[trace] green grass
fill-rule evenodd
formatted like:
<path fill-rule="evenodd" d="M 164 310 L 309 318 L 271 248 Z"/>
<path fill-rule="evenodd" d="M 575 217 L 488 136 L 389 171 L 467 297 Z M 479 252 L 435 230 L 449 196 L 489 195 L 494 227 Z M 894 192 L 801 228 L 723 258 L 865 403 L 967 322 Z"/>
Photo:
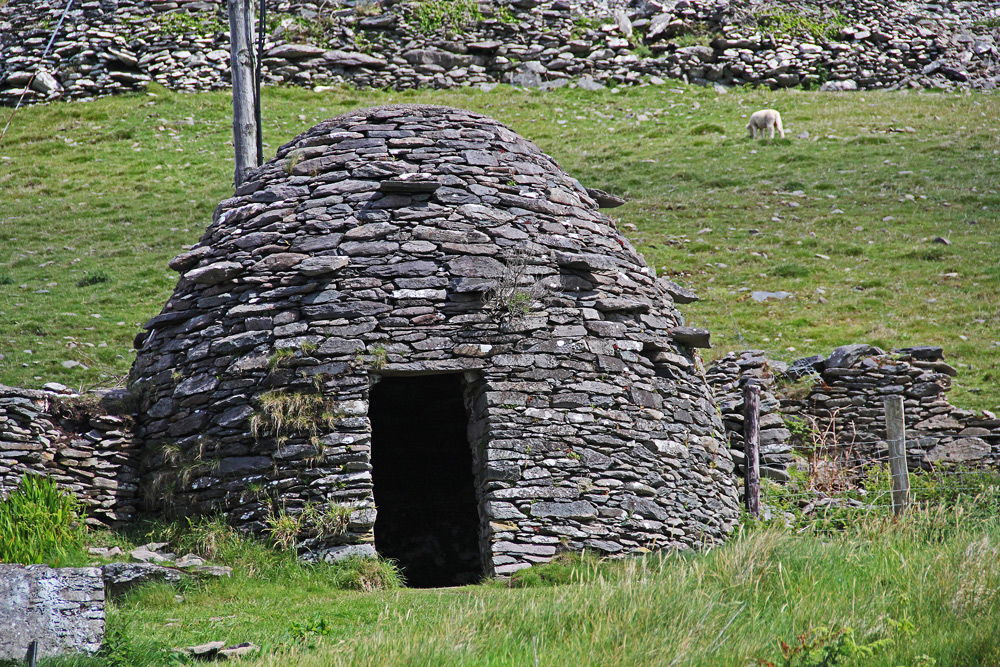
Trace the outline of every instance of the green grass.
<path fill-rule="evenodd" d="M 299 565 L 287 554 L 237 539 L 215 556 L 235 566 L 233 578 L 180 586 L 148 585 L 109 607 L 109 643 L 101 656 L 44 663 L 65 666 L 128 665 L 132 667 L 168 664 L 172 648 L 219 640 L 235 644 L 250 640 L 263 650 L 244 664 L 274 667 L 281 665 L 533 665 L 586 665 L 747 665 L 763 659 L 790 665 L 854 665 L 866 667 L 1000 665 L 1000 593 L 1000 529 L 994 504 L 989 512 L 971 512 L 967 502 L 962 509 L 937 507 L 898 521 L 859 517 L 840 532 L 745 527 L 730 542 L 701 553 L 668 553 L 606 563 L 594 557 L 572 557 L 521 574 L 511 585 L 497 582 L 451 589 L 425 590 L 393 588 L 363 592 L 344 590 L 343 572 L 357 566 Z M 826 632 L 872 648 L 871 655 L 828 662 L 781 662 L 781 641 L 794 645 L 800 636 L 815 638 Z"/>
<path fill-rule="evenodd" d="M 998 262 L 1000 187 L 1000 98 L 994 93 L 864 93 L 842 96 L 799 91 L 714 90 L 673 85 L 594 92 L 562 89 L 546 93 L 513 89 L 391 92 L 342 90 L 320 94 L 300 89 L 264 89 L 265 154 L 322 119 L 359 106 L 391 102 L 439 103 L 469 108 L 494 116 L 534 141 L 584 184 L 626 196 L 630 202 L 610 213 L 658 272 L 697 290 L 703 301 L 682 308 L 692 324 L 713 330 L 714 356 L 746 345 L 764 349 L 785 361 L 853 342 L 941 345 L 960 372 L 951 399 L 962 407 L 1000 409 L 1000 266 Z M 76 388 L 113 383 L 126 373 L 132 359 L 131 341 L 140 324 L 161 309 L 177 280 L 165 262 L 200 237 L 216 204 L 231 194 L 230 100 L 224 92 L 179 95 L 155 87 L 155 97 L 137 95 L 21 109 L 0 151 L 0 382 L 35 387 L 53 379 Z M 764 106 L 781 110 L 789 139 L 753 142 L 745 138 L 745 115 Z M 756 303 L 748 298 L 751 289 L 791 291 L 794 299 Z M 62 368 L 63 360 L 76 360 L 88 367 Z M 100 274 L 108 281 L 86 284 Z M 952 245 L 934 244 L 939 235 Z"/>
<path fill-rule="evenodd" d="M 35 564 L 46 564 L 56 567 L 81 565 L 86 559 L 84 547 L 85 534 L 80 503 L 73 495 L 59 489 L 50 479 L 34 475 L 25 475 L 14 490 L 5 498 L 0 501 L 0 563 Z"/>

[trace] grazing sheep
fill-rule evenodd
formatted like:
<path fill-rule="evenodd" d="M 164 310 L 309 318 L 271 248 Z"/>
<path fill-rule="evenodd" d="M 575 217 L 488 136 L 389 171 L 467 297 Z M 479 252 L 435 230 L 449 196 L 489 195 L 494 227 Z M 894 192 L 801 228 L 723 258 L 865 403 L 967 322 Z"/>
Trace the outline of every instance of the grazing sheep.
<path fill-rule="evenodd" d="M 750 138 L 754 139 L 758 138 L 758 133 L 762 139 L 765 129 L 769 131 L 769 138 L 773 140 L 776 129 L 782 139 L 785 136 L 779 111 L 771 109 L 765 109 L 754 112 L 750 117 L 746 128 L 749 132 Z"/>

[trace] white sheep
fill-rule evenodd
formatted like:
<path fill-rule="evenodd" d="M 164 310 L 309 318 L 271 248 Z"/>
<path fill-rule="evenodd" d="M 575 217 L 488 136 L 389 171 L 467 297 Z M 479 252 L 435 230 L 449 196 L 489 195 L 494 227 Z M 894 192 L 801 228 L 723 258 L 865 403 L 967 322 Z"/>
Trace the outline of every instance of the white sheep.
<path fill-rule="evenodd" d="M 785 136 L 779 111 L 771 109 L 765 109 L 754 112 L 750 117 L 746 127 L 749 132 L 750 138 L 754 139 L 758 138 L 758 133 L 762 139 L 765 129 L 769 131 L 769 138 L 773 140 L 776 129 L 782 139 Z"/>

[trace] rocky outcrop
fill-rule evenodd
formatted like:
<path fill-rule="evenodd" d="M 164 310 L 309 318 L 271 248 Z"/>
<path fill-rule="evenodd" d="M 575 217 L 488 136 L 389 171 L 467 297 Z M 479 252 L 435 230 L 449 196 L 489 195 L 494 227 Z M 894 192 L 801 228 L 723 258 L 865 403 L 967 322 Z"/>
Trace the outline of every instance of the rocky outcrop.
<path fill-rule="evenodd" d="M 678 79 L 705 84 L 821 87 L 832 90 L 910 87 L 996 87 L 1000 17 L 992 2 L 953 0 L 925 3 L 840 0 L 822 5 L 792 0 L 762 5 L 741 0 L 636 0 L 630 4 L 559 0 L 474 3 L 470 0 L 433 0 L 419 3 L 372 3 L 330 11 L 326 6 L 272 1 L 263 69 L 265 82 L 312 86 L 344 83 L 361 87 L 389 88 L 487 86 L 500 82 L 539 87 L 629 85 Z M 204 90 L 228 86 L 228 21 L 222 0 L 98 0 L 72 8 L 47 57 L 42 56 L 66 3 L 54 0 L 11 0 L 0 7 L 0 103 L 12 104 L 30 82 L 26 100 L 75 99 L 140 89 L 154 81 L 177 91 Z"/>

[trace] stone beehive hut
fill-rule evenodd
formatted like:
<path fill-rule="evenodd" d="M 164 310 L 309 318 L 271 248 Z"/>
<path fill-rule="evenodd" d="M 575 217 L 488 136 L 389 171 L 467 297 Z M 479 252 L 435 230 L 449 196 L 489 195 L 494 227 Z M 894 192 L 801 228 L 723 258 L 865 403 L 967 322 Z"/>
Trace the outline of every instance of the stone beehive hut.
<path fill-rule="evenodd" d="M 364 109 L 319 124 L 289 143 L 220 206 L 200 243 L 170 263 L 182 276 L 163 312 L 146 324 L 130 381 L 140 398 L 140 436 L 145 443 L 143 490 L 149 506 L 190 514 L 223 512 L 232 523 L 260 531 L 286 514 L 304 553 L 328 559 L 377 552 L 398 559 L 413 585 L 460 584 L 547 560 L 560 550 L 593 549 L 612 554 L 690 545 L 727 536 L 738 514 L 730 453 L 721 443 L 721 423 L 693 353 L 685 346 L 675 303 L 692 295 L 653 273 L 586 190 L 538 148 L 493 119 L 445 107 L 401 106 Z"/>

